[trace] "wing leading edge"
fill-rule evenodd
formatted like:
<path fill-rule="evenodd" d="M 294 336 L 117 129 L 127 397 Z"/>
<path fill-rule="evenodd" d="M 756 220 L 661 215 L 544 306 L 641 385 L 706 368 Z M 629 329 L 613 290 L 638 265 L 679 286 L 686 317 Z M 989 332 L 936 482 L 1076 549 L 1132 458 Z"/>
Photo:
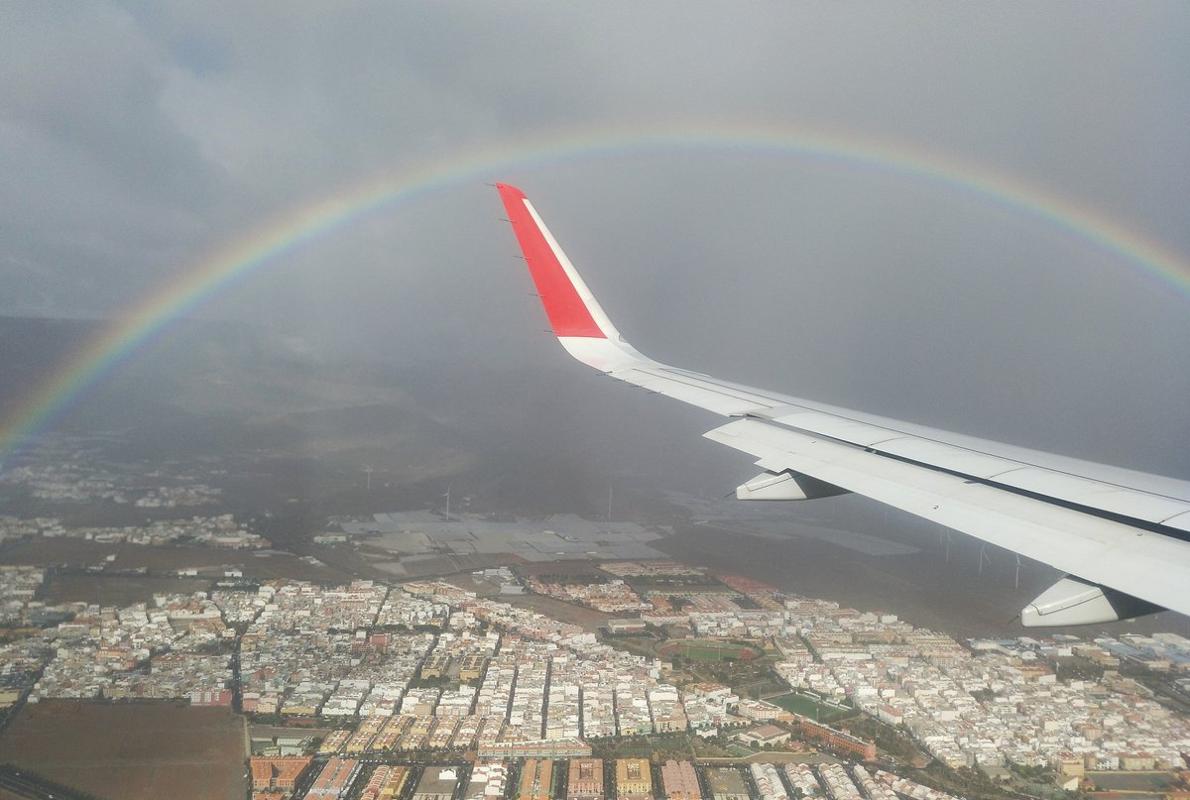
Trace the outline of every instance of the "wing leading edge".
<path fill-rule="evenodd" d="M 822 404 L 717 379 L 657 362 L 634 349 L 618 332 L 522 191 L 506 184 L 496 184 L 553 330 L 564 348 L 578 360 L 614 378 L 728 417 L 740 418 L 703 435 L 754 456 L 765 472 L 736 491 L 741 499 L 803 499 L 852 491 L 1055 567 L 1069 575 L 1021 611 L 1025 625 L 1061 625 L 1107 621 L 1166 608 L 1190 615 L 1190 483 L 997 443 Z"/>

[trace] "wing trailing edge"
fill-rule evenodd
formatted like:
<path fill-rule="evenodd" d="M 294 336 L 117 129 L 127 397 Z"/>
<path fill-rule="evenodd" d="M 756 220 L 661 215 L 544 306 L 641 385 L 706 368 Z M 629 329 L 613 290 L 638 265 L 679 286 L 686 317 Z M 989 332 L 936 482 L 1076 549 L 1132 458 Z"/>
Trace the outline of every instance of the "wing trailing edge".
<path fill-rule="evenodd" d="M 1040 452 L 796 398 L 665 365 L 642 354 L 624 340 L 522 191 L 508 184 L 496 185 L 552 328 L 564 348 L 578 360 L 614 378 L 724 416 L 742 418 L 703 435 L 754 456 L 768 475 L 794 477 L 790 485 L 808 485 L 805 475 L 832 490 L 783 492 L 789 500 L 852 491 L 1049 565 L 1074 578 L 1061 580 L 1022 610 L 1022 623 L 1031 626 L 1103 622 L 1168 608 L 1190 616 L 1190 482 Z M 773 496 L 771 491 L 736 493 L 740 498 Z"/>

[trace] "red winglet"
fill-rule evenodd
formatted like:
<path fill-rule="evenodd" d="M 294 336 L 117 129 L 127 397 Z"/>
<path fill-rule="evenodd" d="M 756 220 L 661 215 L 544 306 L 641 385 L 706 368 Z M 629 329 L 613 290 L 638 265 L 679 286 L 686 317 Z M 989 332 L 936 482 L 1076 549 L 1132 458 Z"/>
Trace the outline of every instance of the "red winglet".
<path fill-rule="evenodd" d="M 496 183 L 497 188 L 554 332 L 559 337 L 607 338 L 597 323 L 560 262 L 542 230 L 526 206 L 526 195 L 519 189 L 508 184 Z"/>

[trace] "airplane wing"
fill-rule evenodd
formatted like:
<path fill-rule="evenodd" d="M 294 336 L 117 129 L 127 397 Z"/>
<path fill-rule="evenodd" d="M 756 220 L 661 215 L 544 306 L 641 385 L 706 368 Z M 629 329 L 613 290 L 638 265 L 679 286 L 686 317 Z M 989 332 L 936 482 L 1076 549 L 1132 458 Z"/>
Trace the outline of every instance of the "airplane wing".
<path fill-rule="evenodd" d="M 736 489 L 741 500 L 801 500 L 854 492 L 1057 568 L 1067 575 L 1022 610 L 1021 622 L 1029 627 L 1107 622 L 1167 608 L 1190 615 L 1190 483 L 989 441 L 827 405 L 722 380 L 655 361 L 636 350 L 618 332 L 523 192 L 505 183 L 496 185 L 554 333 L 571 356 L 611 377 L 732 419 L 703 436 L 754 456 L 764 472 Z"/>

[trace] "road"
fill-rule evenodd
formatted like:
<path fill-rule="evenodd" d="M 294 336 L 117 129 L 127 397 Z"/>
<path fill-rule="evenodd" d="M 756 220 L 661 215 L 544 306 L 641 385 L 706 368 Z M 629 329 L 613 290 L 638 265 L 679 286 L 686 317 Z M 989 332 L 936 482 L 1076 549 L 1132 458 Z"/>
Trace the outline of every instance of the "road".
<path fill-rule="evenodd" d="M 92 795 L 75 791 L 63 786 L 49 782 L 33 773 L 17 770 L 9 766 L 0 766 L 0 789 L 18 797 L 33 800 L 96 800 Z"/>

